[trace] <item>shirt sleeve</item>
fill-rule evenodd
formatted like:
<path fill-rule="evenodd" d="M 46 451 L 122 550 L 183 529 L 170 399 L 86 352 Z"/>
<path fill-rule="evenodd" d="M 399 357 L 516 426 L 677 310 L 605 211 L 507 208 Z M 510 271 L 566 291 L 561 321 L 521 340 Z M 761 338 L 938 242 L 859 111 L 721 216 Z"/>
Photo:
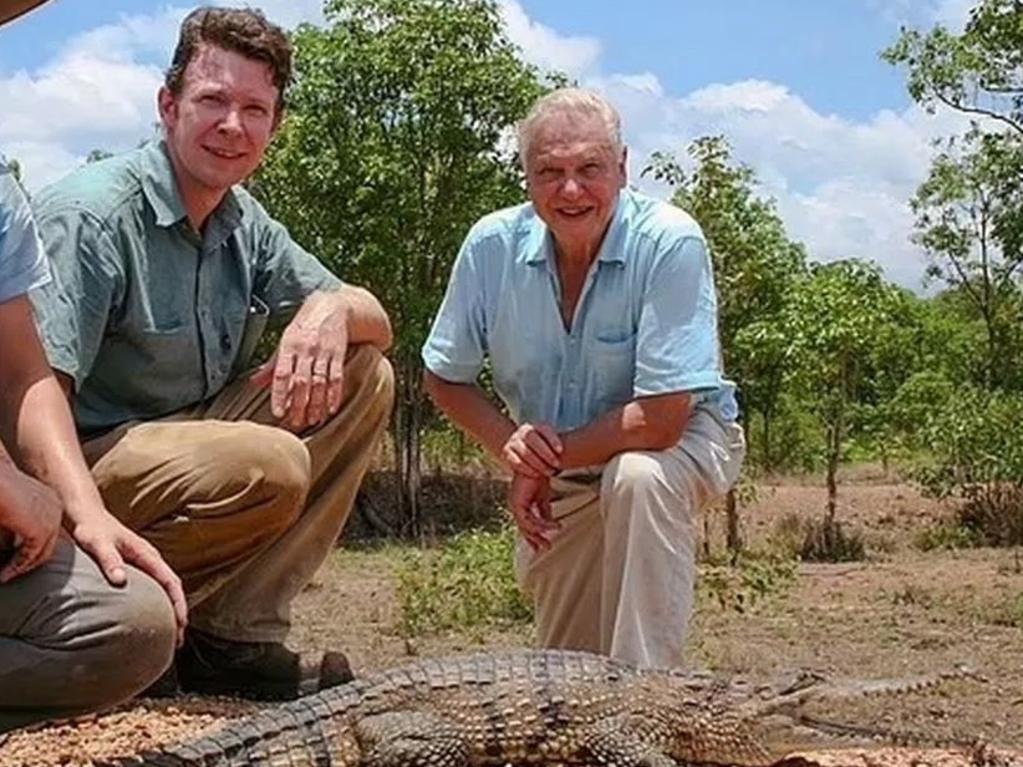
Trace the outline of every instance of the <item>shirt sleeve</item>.
<path fill-rule="evenodd" d="M 444 380 L 456 383 L 473 383 L 482 369 L 485 352 L 485 327 L 483 307 L 483 287 L 478 263 L 474 256 L 475 248 L 471 232 L 456 259 L 442 304 L 435 318 L 429 335 L 422 349 L 422 358 L 427 369 Z"/>
<path fill-rule="evenodd" d="M 668 248 L 656 259 L 646 284 L 637 335 L 634 389 L 636 396 L 642 396 L 718 388 L 721 383 L 721 360 L 717 324 L 717 303 L 710 256 L 704 241 L 700 237 L 686 236 Z"/>
<path fill-rule="evenodd" d="M 12 172 L 0 161 L 0 303 L 10 300 L 46 283 L 50 278 L 49 268 L 27 200 Z"/>
<path fill-rule="evenodd" d="M 252 200 L 253 211 L 255 218 L 257 262 L 254 278 L 253 293 L 267 305 L 271 316 L 293 313 L 310 294 L 317 290 L 338 290 L 344 283 L 311 254 L 296 243 L 283 225 L 271 218 L 257 201 Z"/>
<path fill-rule="evenodd" d="M 103 224 L 92 214 L 74 206 L 66 205 L 50 208 L 44 203 L 37 211 L 37 220 L 52 270 L 53 281 L 32 291 L 30 295 L 43 343 L 51 366 L 72 377 L 77 390 L 90 373 L 109 325 L 123 300 L 124 276 L 113 240 Z"/>

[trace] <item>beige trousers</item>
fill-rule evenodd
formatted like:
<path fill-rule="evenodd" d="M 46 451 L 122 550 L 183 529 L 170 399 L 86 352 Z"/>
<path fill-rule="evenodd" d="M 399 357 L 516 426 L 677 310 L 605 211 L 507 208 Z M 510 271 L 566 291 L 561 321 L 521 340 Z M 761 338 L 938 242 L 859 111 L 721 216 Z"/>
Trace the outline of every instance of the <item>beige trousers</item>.
<path fill-rule="evenodd" d="M 183 581 L 190 610 L 190 626 L 218 636 L 247 641 L 282 641 L 290 626 L 290 602 L 315 573 L 340 534 L 389 415 L 393 399 L 393 373 L 387 360 L 373 346 L 361 345 L 351 349 L 344 368 L 344 395 L 339 413 L 315 431 L 297 436 L 278 426 L 270 411 L 270 389 L 255 387 L 245 374 L 209 401 L 157 421 L 127 424 L 83 445 L 95 479 L 110 511 L 154 544 Z"/>
<path fill-rule="evenodd" d="M 694 599 L 697 514 L 708 501 L 726 492 L 736 480 L 746 451 L 742 431 L 737 424 L 722 422 L 708 409 L 696 408 L 679 443 L 668 450 L 624 452 L 615 456 L 597 472 L 554 479 L 552 512 L 562 525 L 548 550 L 535 553 L 520 537 L 516 565 L 521 588 L 533 599 L 538 640 L 542 646 L 593 651 L 645 667 L 670 666 L 680 662 Z"/>

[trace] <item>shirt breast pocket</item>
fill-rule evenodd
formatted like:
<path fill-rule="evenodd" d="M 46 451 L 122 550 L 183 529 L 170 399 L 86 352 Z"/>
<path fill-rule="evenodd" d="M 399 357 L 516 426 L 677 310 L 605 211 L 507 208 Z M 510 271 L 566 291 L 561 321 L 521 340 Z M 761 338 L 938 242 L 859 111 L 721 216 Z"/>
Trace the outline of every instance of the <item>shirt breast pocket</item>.
<path fill-rule="evenodd" d="M 633 398 L 633 385 L 635 370 L 635 355 L 636 335 L 632 335 L 616 338 L 596 338 L 593 343 L 591 357 L 594 368 L 595 397 L 605 408 L 618 407 Z"/>

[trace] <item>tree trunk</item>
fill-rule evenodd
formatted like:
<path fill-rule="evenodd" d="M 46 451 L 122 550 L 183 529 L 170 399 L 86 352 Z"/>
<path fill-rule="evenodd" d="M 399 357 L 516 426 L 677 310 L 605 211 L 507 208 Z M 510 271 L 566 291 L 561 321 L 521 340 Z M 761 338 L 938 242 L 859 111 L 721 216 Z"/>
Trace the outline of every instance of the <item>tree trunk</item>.
<path fill-rule="evenodd" d="M 395 441 L 397 476 L 397 503 L 404 531 L 414 536 L 420 532 L 420 505 L 422 481 L 421 456 L 421 429 L 423 410 L 421 387 L 421 365 L 416 355 L 402 355 L 399 365 L 398 396 L 396 406 L 396 428 Z"/>
<path fill-rule="evenodd" d="M 734 488 L 728 491 L 725 498 L 726 520 L 726 544 L 728 549 L 733 555 L 737 555 L 743 548 L 744 544 L 742 538 L 740 520 L 736 492 Z"/>

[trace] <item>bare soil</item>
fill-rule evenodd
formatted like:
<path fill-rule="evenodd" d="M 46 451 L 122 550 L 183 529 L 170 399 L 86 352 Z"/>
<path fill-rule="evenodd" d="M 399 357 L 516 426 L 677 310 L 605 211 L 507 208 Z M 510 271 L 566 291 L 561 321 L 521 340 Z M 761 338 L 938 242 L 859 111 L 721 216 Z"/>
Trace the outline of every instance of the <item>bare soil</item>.
<path fill-rule="evenodd" d="M 785 767 L 958 767 L 980 765 L 1023 767 L 1023 566 L 1017 550 L 920 551 L 913 544 L 919 533 L 949 512 L 908 485 L 863 475 L 840 488 L 839 518 L 867 539 L 868 560 L 843 564 L 801 564 L 793 585 L 741 613 L 703 592 L 692 629 L 687 663 L 764 680 L 797 669 L 814 669 L 832 677 L 887 678 L 929 675 L 966 665 L 988 681 L 956 680 L 938 690 L 891 698 L 867 698 L 814 711 L 816 717 L 988 746 L 935 748 L 883 748 L 866 744 L 802 753 L 784 761 Z M 394 573 L 395 548 L 357 544 L 337 551 L 297 601 L 292 644 L 300 648 L 343 648 L 359 670 L 400 663 L 412 655 L 428 656 L 477 649 L 481 643 L 463 634 L 406 639 L 399 635 Z M 258 709 L 254 704 L 221 699 L 183 698 L 168 702 L 138 701 L 101 716 L 12 733 L 0 746 L 0 767 L 81 767 L 178 741 Z M 814 483 L 792 482 L 758 486 L 755 501 L 744 510 L 745 538 L 754 547 L 764 545 L 778 529 L 779 521 L 822 514 L 826 491 Z M 484 634 L 485 647 L 521 646 L 530 643 L 528 628 Z M 711 512 L 708 528 L 715 545 L 720 537 L 720 512 Z"/>

